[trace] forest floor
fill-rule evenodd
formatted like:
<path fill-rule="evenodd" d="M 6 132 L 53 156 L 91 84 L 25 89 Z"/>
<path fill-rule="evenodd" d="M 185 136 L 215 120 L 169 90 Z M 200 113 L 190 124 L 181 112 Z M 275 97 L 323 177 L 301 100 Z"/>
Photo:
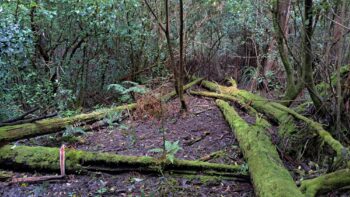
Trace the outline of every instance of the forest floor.
<path fill-rule="evenodd" d="M 18 184 L 6 185 L 0 182 L 0 196 L 143 196 L 219 196 L 254 196 L 252 185 L 249 181 L 217 180 L 204 179 L 189 177 L 178 177 L 171 175 L 158 176 L 141 174 L 137 172 L 131 172 L 113 175 L 102 173 L 93 173 L 86 175 L 70 175 L 65 180 L 28 184 Z M 173 142 L 178 140 L 182 149 L 176 154 L 176 158 L 194 160 L 207 155 L 216 151 L 225 151 L 225 155 L 219 158 L 208 161 L 211 162 L 233 164 L 240 164 L 244 163 L 238 144 L 231 130 L 216 105 L 214 100 L 190 96 L 186 96 L 186 100 L 189 107 L 189 112 L 179 116 L 178 99 L 171 100 L 167 105 L 168 112 L 164 119 L 164 128 L 166 128 L 166 140 Z M 105 128 L 86 133 L 81 141 L 70 145 L 76 149 L 103 152 L 108 152 L 125 155 L 148 156 L 160 157 L 161 153 L 150 152 L 151 149 L 162 147 L 163 137 L 160 131 L 160 124 L 157 120 L 148 118 L 135 120 L 130 117 L 123 121 L 123 127 Z M 22 141 L 18 144 L 49 146 L 60 146 L 54 142 L 56 138 L 53 134 L 29 140 Z M 24 173 L 17 173 L 17 177 L 32 176 L 41 176 L 44 174 Z"/>
<path fill-rule="evenodd" d="M 0 182 L 0 196 L 98 196 L 244 196 L 254 196 L 253 187 L 249 180 L 228 180 L 203 178 L 165 174 L 161 175 L 147 174 L 142 174 L 138 172 L 127 172 L 119 174 L 110 174 L 98 172 L 81 175 L 69 175 L 63 180 L 50 181 L 35 183 L 7 184 Z M 189 108 L 188 112 L 180 114 L 179 99 L 173 99 L 165 105 L 165 111 L 163 115 L 163 126 L 166 132 L 165 139 L 172 142 L 178 141 L 182 149 L 176 154 L 176 158 L 190 160 L 195 160 L 214 152 L 221 151 L 225 153 L 218 158 L 210 160 L 209 162 L 232 164 L 245 164 L 237 141 L 213 99 L 196 97 L 187 94 L 185 98 Z M 147 156 L 160 157 L 162 153 L 155 153 L 149 150 L 163 147 L 163 137 L 159 120 L 146 115 L 131 113 L 121 122 L 116 125 L 98 129 L 80 136 L 78 142 L 68 144 L 69 148 L 98 152 L 109 152 L 124 155 Z M 60 139 L 63 133 L 59 133 L 16 142 L 20 144 L 59 147 L 62 143 Z M 300 165 L 295 163 L 290 158 L 281 155 L 286 167 L 292 172 Z M 24 173 L 15 173 L 16 177 L 42 176 L 47 174 L 22 172 Z M 246 115 L 241 110 L 237 109 L 241 116 L 249 123 L 254 123 L 254 119 Z M 272 128 L 270 132 L 273 142 L 278 140 L 274 134 L 278 128 Z M 342 196 L 337 192 L 328 194 L 327 196 Z M 299 179 L 298 175 L 293 173 L 294 178 Z"/>

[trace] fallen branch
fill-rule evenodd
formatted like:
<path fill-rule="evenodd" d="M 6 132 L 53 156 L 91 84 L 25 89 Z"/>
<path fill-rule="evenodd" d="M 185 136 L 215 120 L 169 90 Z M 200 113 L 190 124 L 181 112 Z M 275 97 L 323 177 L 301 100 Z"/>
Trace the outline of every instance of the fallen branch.
<path fill-rule="evenodd" d="M 185 85 L 183 88 L 184 91 L 189 89 L 191 87 L 195 85 L 200 83 L 203 79 L 204 78 L 198 78 L 193 81 Z M 162 97 L 162 101 L 165 102 L 169 100 L 177 95 L 176 91 L 173 91 L 168 94 Z"/>
<path fill-rule="evenodd" d="M 205 133 L 204 131 L 204 134 L 200 136 L 193 139 L 192 137 L 192 139 L 185 142 L 184 143 L 185 145 L 190 146 L 202 140 L 207 136 L 210 135 L 210 132 L 206 131 Z"/>
<path fill-rule="evenodd" d="M 131 104 L 129 104 L 117 107 L 108 108 L 85 114 L 82 114 L 71 117 L 63 118 L 56 118 L 46 119 L 38 121 L 32 123 L 28 123 L 16 125 L 0 127 L 0 145 L 9 142 L 27 138 L 32 137 L 53 133 L 60 131 L 66 128 L 66 126 L 82 122 L 88 122 L 100 120 L 109 114 L 126 110 L 134 110 L 137 106 L 136 102 Z M 173 91 L 162 97 L 164 102 L 168 101 L 175 96 L 177 92 Z M 184 86 L 184 90 L 185 90 L 198 83 L 203 79 L 197 79 L 192 82 Z"/>
<path fill-rule="evenodd" d="M 252 179 L 256 194 L 261 197 L 268 196 L 283 196 L 287 197 L 289 196 L 294 197 L 299 196 L 303 196 L 297 187 L 290 174 L 285 168 L 274 145 L 273 145 L 264 128 L 258 125 L 254 126 L 249 126 L 227 102 L 221 100 L 217 100 L 216 103 L 222 111 L 227 121 L 234 132 L 239 142 L 240 147 L 247 162 L 248 163 L 250 175 Z"/>
<path fill-rule="evenodd" d="M 232 176 L 245 177 L 246 175 L 240 172 L 240 165 L 231 165 L 211 163 L 197 161 L 181 160 L 176 159 L 173 164 L 168 161 L 145 156 L 126 156 L 108 153 L 100 153 L 68 149 L 65 153 L 66 172 L 73 173 L 82 173 L 90 171 L 100 171 L 112 173 L 131 171 L 135 171 L 160 174 L 164 171 L 178 171 L 199 172 L 205 175 L 222 176 Z M 39 147 L 17 146 L 13 148 L 9 145 L 5 145 L 0 150 L 0 158 L 1 168 L 9 168 L 13 169 L 15 165 L 16 169 L 27 170 L 31 170 L 49 172 L 60 172 L 59 152 L 58 148 Z"/>
<path fill-rule="evenodd" d="M 28 115 L 35 112 L 35 111 L 39 110 L 39 107 L 35 107 L 37 108 L 32 108 L 34 109 L 27 111 L 29 112 L 26 112 L 23 114 L 15 118 L 4 121 L 0 123 L 0 126 L 3 126 L 3 124 L 16 122 L 17 121 L 22 120 Z"/>
<path fill-rule="evenodd" d="M 307 197 L 312 197 L 322 193 L 324 193 L 350 185 L 350 169 L 343 169 L 338 171 L 323 175 L 320 176 L 316 178 L 302 181 L 300 189 Z"/>
<path fill-rule="evenodd" d="M 19 121 L 8 123 L 4 123 L 1 125 L 0 126 L 8 126 L 22 124 L 35 122 L 41 120 L 50 118 L 54 117 L 58 115 L 57 113 L 53 113 L 51 114 L 42 116 L 30 119 L 19 120 Z"/>
<path fill-rule="evenodd" d="M 198 159 L 200 161 L 205 161 L 205 162 L 210 160 L 218 158 L 224 156 L 226 154 L 225 151 L 221 150 L 222 151 L 217 151 L 204 156 Z"/>

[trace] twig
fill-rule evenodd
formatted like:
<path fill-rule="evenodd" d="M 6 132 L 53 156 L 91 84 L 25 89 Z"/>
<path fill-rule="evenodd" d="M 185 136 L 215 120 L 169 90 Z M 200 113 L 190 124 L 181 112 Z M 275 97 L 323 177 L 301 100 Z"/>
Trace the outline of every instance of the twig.
<path fill-rule="evenodd" d="M 223 150 L 219 150 L 221 151 L 218 151 L 211 153 L 208 155 L 206 155 L 198 159 L 200 161 L 207 161 L 218 158 L 224 155 L 225 155 L 225 151 Z"/>

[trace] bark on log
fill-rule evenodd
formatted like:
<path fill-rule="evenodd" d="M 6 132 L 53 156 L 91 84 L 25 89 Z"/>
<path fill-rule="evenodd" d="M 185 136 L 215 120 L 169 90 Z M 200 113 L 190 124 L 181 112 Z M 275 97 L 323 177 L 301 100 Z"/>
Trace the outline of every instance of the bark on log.
<path fill-rule="evenodd" d="M 210 97 L 224 100 L 231 101 L 238 104 L 239 105 L 246 110 L 249 115 L 256 118 L 260 120 L 261 125 L 265 127 L 266 128 L 270 128 L 271 126 L 271 124 L 265 119 L 260 117 L 263 115 L 261 114 L 254 109 L 254 108 L 247 104 L 243 102 L 239 99 L 235 97 L 228 95 L 211 92 L 199 91 L 201 92 L 193 91 L 189 92 L 194 95 L 202 96 L 206 97 Z"/>
<path fill-rule="evenodd" d="M 57 132 L 63 130 L 66 126 L 74 124 L 74 123 L 96 121 L 101 119 L 110 113 L 126 110 L 134 110 L 137 106 L 136 102 L 131 104 L 125 105 L 117 107 L 114 107 L 107 109 L 100 110 L 93 112 L 85 114 L 81 114 L 76 116 L 64 118 L 55 118 L 42 120 L 31 123 L 21 124 L 17 125 L 0 127 L 0 145 L 8 142 L 15 141 L 21 139 L 43 135 Z M 172 91 L 161 98 L 165 102 L 176 96 L 176 92 Z M 192 86 L 197 84 L 203 79 L 199 78 L 188 84 L 184 86 L 184 90 L 188 89 Z"/>
<path fill-rule="evenodd" d="M 67 149 L 65 155 L 66 171 L 70 173 L 82 173 L 90 171 L 102 171 L 111 173 L 115 173 L 129 171 L 136 171 L 161 174 L 164 171 L 173 171 L 177 173 L 181 172 L 188 173 L 196 171 L 206 175 L 230 177 L 246 177 L 247 175 L 240 172 L 241 167 L 238 165 L 232 165 L 220 164 L 197 161 L 182 160 L 176 159 L 173 164 L 168 161 L 145 156 L 127 156 L 108 153 L 101 153 Z M 59 157 L 59 148 L 37 147 L 21 146 L 11 147 L 10 145 L 6 145 L 0 148 L 0 158 L 1 168 L 19 169 L 26 170 L 31 170 L 49 172 L 60 172 Z"/>
<path fill-rule="evenodd" d="M 343 169 L 338 171 L 323 175 L 313 179 L 307 180 L 302 181 L 301 187 L 300 188 L 303 193 L 308 197 L 312 197 L 322 193 L 328 192 L 332 190 L 338 189 L 350 185 L 350 169 Z"/>
<path fill-rule="evenodd" d="M 300 114 L 299 114 L 293 110 L 282 105 L 271 104 L 274 106 L 278 109 L 282 110 L 292 115 L 296 118 L 304 122 L 326 142 L 337 154 L 338 158 L 346 158 L 348 154 L 348 150 L 338 141 L 332 137 L 332 136 L 329 132 L 325 130 L 321 124 L 310 119 Z"/>
<path fill-rule="evenodd" d="M 240 148 L 242 149 L 244 157 L 248 163 L 250 175 L 253 181 L 256 194 L 261 197 L 269 196 L 270 197 L 279 196 L 292 197 L 303 196 L 299 189 L 298 189 L 289 172 L 285 168 L 281 160 L 275 147 L 267 135 L 265 129 L 260 126 L 249 126 L 226 101 L 217 100 L 217 104 L 222 111 L 227 121 L 234 132 L 239 142 Z"/>
<path fill-rule="evenodd" d="M 203 80 L 201 85 L 208 89 L 222 94 L 226 94 L 235 97 L 242 102 L 246 104 L 251 106 L 262 114 L 266 114 L 267 117 L 271 118 L 280 125 L 279 132 L 279 136 L 283 138 L 292 135 L 296 130 L 296 126 L 293 117 L 286 112 L 278 109 L 271 105 L 272 102 L 262 97 L 249 92 L 244 90 L 236 89 L 238 88 L 234 85 L 231 87 L 222 86 L 218 84 L 209 81 Z M 232 81 L 232 85 L 236 83 Z"/>
<path fill-rule="evenodd" d="M 64 118 L 58 118 L 46 119 L 42 120 L 32 123 L 28 123 L 10 126 L 0 127 L 0 145 L 7 142 L 15 141 L 21 139 L 32 137 L 53 133 L 63 130 L 67 126 L 79 122 L 84 122 L 95 121 L 103 118 L 109 113 L 121 111 L 128 109 L 130 110 L 135 108 L 137 104 L 129 104 L 124 106 L 114 107 L 109 109 L 101 110 L 86 114 L 81 114 L 76 116 Z"/>
<path fill-rule="evenodd" d="M 279 135 L 286 136 L 283 134 L 292 134 L 295 130 L 294 118 L 304 121 L 311 129 L 313 131 L 317 133 L 337 154 L 337 158 L 346 158 L 348 154 L 348 150 L 338 141 L 332 137 L 330 133 L 324 129 L 322 125 L 308 118 L 297 113 L 293 110 L 279 103 L 273 102 L 266 99 L 262 97 L 249 92 L 244 90 L 237 89 L 235 86 L 231 87 L 227 87 L 208 81 L 202 81 L 202 85 L 211 90 L 230 95 L 234 96 L 243 102 L 250 104 L 258 111 L 265 114 L 270 117 L 272 117 L 277 120 L 280 126 L 279 131 Z"/>

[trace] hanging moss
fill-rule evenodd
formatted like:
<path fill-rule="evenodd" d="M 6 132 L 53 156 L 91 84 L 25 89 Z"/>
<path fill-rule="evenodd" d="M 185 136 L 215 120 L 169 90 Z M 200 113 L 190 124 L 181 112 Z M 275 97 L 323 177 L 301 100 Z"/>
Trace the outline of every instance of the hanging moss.
<path fill-rule="evenodd" d="M 307 180 L 302 181 L 301 187 L 300 188 L 303 193 L 308 197 L 312 197 L 317 195 L 318 194 L 324 193 L 330 191 L 346 186 L 350 185 L 350 169 L 344 169 L 335 172 L 323 175 L 313 179 Z"/>
<path fill-rule="evenodd" d="M 249 171 L 254 185 L 255 190 L 258 196 L 265 197 L 265 196 L 272 197 L 278 196 L 291 197 L 303 196 L 295 184 L 289 172 L 285 168 L 281 160 L 275 147 L 267 135 L 265 129 L 259 125 L 249 126 L 227 102 L 221 100 L 217 100 L 216 103 L 222 111 L 227 121 L 234 132 L 239 142 L 240 147 L 247 162 L 249 167 Z"/>

